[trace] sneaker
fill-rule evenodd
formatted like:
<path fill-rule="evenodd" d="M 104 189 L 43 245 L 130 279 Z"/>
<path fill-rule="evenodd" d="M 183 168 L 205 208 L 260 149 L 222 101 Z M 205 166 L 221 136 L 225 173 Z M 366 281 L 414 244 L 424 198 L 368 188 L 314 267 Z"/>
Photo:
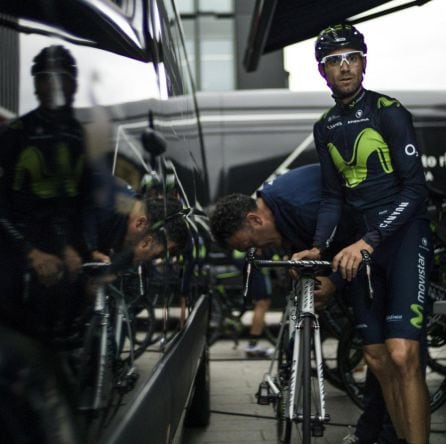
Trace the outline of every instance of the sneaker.
<path fill-rule="evenodd" d="M 259 344 L 253 345 L 249 345 L 249 343 L 245 349 L 245 352 L 248 357 L 270 357 L 272 356 L 274 352 L 274 348 L 270 347 L 269 348 L 258 345 Z"/>
<path fill-rule="evenodd" d="M 351 427 L 349 427 L 349 433 L 343 438 L 342 443 L 343 444 L 355 444 L 360 442 L 358 437 L 353 431 Z"/>

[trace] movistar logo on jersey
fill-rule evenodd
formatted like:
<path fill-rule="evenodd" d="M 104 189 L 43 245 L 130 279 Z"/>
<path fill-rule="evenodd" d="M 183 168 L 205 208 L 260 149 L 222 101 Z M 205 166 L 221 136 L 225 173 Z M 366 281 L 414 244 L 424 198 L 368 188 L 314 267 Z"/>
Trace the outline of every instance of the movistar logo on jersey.
<path fill-rule="evenodd" d="M 34 146 L 30 146 L 23 150 L 20 155 L 15 168 L 15 175 L 13 185 L 13 189 L 17 191 L 21 190 L 28 184 L 33 194 L 42 198 L 53 198 L 63 196 L 74 197 L 79 194 L 78 186 L 84 166 L 84 156 L 79 157 L 73 164 L 68 146 L 63 142 L 54 147 L 57 151 L 55 164 L 52 168 L 46 163 L 43 155 L 39 149 Z"/>
<path fill-rule="evenodd" d="M 394 105 L 395 103 L 397 107 L 401 106 L 400 102 L 398 100 L 386 98 L 388 97 L 379 97 L 377 104 L 378 109 L 379 109 L 383 107 L 388 107 Z"/>
<path fill-rule="evenodd" d="M 416 328 L 421 329 L 423 322 L 423 306 L 422 306 L 418 304 L 411 304 L 410 308 L 412 311 L 416 316 L 411 318 L 410 321 L 411 325 L 415 327 Z"/>
<path fill-rule="evenodd" d="M 366 128 L 360 132 L 355 141 L 352 158 L 348 161 L 343 158 L 334 144 L 328 143 L 328 149 L 332 159 L 337 169 L 343 175 L 347 187 L 353 188 L 363 182 L 367 177 L 367 162 L 370 156 L 376 152 L 378 156 L 382 169 L 388 174 L 393 172 L 393 168 L 388 147 L 379 133 L 375 130 L 371 128 Z"/>

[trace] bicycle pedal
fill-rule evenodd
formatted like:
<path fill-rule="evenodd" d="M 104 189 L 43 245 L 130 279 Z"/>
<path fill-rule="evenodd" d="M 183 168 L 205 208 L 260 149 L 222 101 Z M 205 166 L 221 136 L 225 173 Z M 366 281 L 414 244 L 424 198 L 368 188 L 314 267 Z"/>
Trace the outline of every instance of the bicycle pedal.
<path fill-rule="evenodd" d="M 316 423 L 318 424 L 313 424 L 311 428 L 312 436 L 315 437 L 322 437 L 324 434 L 325 427 L 324 426 L 322 423 Z"/>
<path fill-rule="evenodd" d="M 275 401 L 277 397 L 276 395 L 271 393 L 270 388 L 267 382 L 263 381 L 265 382 L 260 383 L 258 391 L 255 395 L 257 399 L 257 403 L 260 405 L 267 405 Z"/>

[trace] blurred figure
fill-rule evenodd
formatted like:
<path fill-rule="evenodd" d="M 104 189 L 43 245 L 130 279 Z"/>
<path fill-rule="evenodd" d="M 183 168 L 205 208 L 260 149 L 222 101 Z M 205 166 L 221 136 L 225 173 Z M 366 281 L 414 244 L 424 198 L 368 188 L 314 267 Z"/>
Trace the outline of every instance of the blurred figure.
<path fill-rule="evenodd" d="M 83 128 L 74 116 L 72 105 L 77 86 L 77 64 L 69 51 L 62 46 L 50 46 L 45 48 L 34 58 L 31 73 L 34 79 L 35 93 L 39 102 L 38 108 L 5 124 L 0 130 L 0 299 L 2 320 L 16 328 L 48 338 L 58 323 L 64 326 L 71 315 L 71 309 L 78 304 L 74 295 L 62 297 L 71 291 L 71 285 L 81 267 L 81 260 L 78 251 L 81 246 L 81 213 L 86 201 L 89 179 L 86 158 Z"/>
<path fill-rule="evenodd" d="M 187 226 L 181 213 L 181 203 L 175 197 L 169 196 L 165 199 L 148 195 L 144 197 L 138 194 L 128 185 L 116 177 L 113 193 L 113 198 L 108 205 L 96 206 L 89 211 L 87 223 L 84 222 L 86 242 L 88 253 L 86 259 L 103 262 L 111 262 L 113 257 L 118 255 L 123 267 L 149 261 L 164 254 L 166 249 L 171 253 L 184 250 L 187 243 L 189 234 Z"/>

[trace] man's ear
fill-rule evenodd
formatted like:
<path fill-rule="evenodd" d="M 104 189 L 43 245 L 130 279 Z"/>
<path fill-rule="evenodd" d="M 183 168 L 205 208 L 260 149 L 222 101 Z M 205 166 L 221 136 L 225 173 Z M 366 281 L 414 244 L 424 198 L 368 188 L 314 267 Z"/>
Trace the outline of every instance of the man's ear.
<path fill-rule="evenodd" d="M 148 249 L 151 247 L 153 240 L 153 236 L 151 235 L 147 235 L 143 237 L 139 243 L 139 247 L 143 249 Z"/>
<path fill-rule="evenodd" d="M 251 227 L 254 227 L 259 225 L 263 225 L 263 220 L 261 216 L 258 213 L 254 212 L 248 212 L 246 216 L 246 220 Z"/>
<path fill-rule="evenodd" d="M 320 63 L 318 63 L 318 69 L 321 76 L 325 79 L 326 79 L 326 76 L 324 64 Z"/>
<path fill-rule="evenodd" d="M 138 216 L 135 221 L 135 225 L 138 231 L 142 231 L 146 228 L 148 224 L 148 220 L 146 216 L 142 215 L 140 216 Z"/>

